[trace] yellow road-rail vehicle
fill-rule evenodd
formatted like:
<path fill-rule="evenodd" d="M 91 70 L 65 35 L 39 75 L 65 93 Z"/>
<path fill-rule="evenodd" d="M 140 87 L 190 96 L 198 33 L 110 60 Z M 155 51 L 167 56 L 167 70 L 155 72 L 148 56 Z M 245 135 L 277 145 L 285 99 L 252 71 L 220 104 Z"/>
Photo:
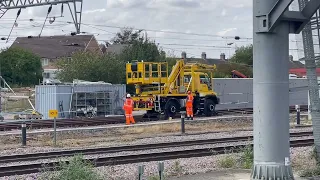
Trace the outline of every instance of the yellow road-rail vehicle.
<path fill-rule="evenodd" d="M 175 61 L 177 62 L 172 68 L 171 73 L 168 72 L 168 62 L 151 62 L 135 61 L 126 64 L 126 80 L 127 84 L 134 84 L 136 92 L 132 97 L 134 101 L 134 111 L 145 110 L 147 111 L 147 116 L 164 114 L 166 119 L 170 117 L 175 117 L 175 115 L 181 111 L 185 111 L 186 100 L 187 96 L 187 91 L 191 91 L 194 96 L 194 101 L 193 105 L 194 109 L 194 114 L 203 114 L 207 116 L 211 116 L 215 115 L 215 108 L 218 103 L 219 105 L 219 99 L 213 89 L 213 74 L 216 69 L 216 65 L 211 65 L 196 63 L 186 63 L 183 59 Z"/>

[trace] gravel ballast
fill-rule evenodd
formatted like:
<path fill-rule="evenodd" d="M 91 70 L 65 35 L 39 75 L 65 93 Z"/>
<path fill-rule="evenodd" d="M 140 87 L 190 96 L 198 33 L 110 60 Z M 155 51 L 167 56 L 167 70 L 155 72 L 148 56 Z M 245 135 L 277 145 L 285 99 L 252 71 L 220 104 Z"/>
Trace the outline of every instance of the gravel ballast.
<path fill-rule="evenodd" d="M 191 174 L 202 173 L 224 169 L 219 166 L 219 162 L 227 156 L 239 157 L 239 154 L 217 155 L 204 157 L 194 158 L 190 158 L 171 160 L 164 161 L 165 170 L 165 174 L 171 176 L 177 176 Z M 137 169 L 139 165 L 145 165 L 145 176 L 147 177 L 156 175 L 157 173 L 158 162 L 149 162 L 145 163 L 138 163 L 132 164 L 102 167 L 95 168 L 99 173 L 103 175 L 105 180 L 121 180 L 131 180 L 136 179 L 138 173 Z M 291 158 L 292 166 L 295 172 L 295 173 L 300 172 L 301 169 L 309 168 L 315 166 L 314 162 L 310 158 L 310 153 L 312 149 L 311 147 L 301 147 L 299 148 L 291 148 Z M 0 178 L 2 180 L 11 180 L 22 179 L 27 180 L 36 179 L 42 174 L 38 173 L 36 174 L 24 175 L 18 176 L 4 177 Z"/>

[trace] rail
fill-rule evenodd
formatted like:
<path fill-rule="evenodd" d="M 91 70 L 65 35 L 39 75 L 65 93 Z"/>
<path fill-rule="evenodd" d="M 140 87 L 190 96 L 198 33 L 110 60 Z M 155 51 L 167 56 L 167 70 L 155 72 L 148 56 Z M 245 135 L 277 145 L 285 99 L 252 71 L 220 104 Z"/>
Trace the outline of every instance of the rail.
<path fill-rule="evenodd" d="M 103 148 L 97 148 L 59 151 L 42 153 L 28 154 L 18 155 L 2 156 L 0 157 L 1 163 L 31 161 L 42 159 L 47 159 L 61 157 L 66 157 L 81 153 L 82 155 L 102 154 L 119 152 L 124 151 L 134 151 L 165 148 L 172 147 L 203 145 L 222 143 L 247 141 L 253 138 L 252 136 L 241 136 L 239 137 L 233 137 L 218 139 L 210 139 L 163 143 L 145 144 L 126 146 L 119 146 Z M 188 150 L 168 151 L 153 153 L 143 153 L 132 155 L 111 156 L 107 157 L 92 158 L 86 159 L 94 163 L 96 167 L 102 166 L 117 165 L 133 163 L 168 160 L 172 159 L 181 158 L 199 157 L 212 155 L 215 154 L 222 154 L 226 152 L 226 150 L 232 150 L 236 152 L 247 145 L 236 145 L 232 146 L 225 146 L 209 148 L 201 148 Z M 36 173 L 43 168 L 43 163 L 34 163 L 32 164 L 27 164 L 8 166 L 0 166 L 0 177 L 4 176 L 17 175 Z M 295 140 L 290 141 L 290 146 L 295 147 L 310 146 L 314 144 L 314 138 L 307 138 L 309 139 Z M 311 136 L 312 132 L 305 131 L 307 132 L 302 132 L 290 133 L 290 137 L 296 137 Z M 45 165 L 51 171 L 59 161 L 53 161 Z"/>

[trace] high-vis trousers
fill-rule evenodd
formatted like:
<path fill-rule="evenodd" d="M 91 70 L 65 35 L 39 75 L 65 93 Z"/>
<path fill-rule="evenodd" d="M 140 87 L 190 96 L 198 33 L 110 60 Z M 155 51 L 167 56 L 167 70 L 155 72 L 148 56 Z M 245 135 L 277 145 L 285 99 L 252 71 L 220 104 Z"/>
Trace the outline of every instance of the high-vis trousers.
<path fill-rule="evenodd" d="M 132 123 L 133 124 L 135 124 L 135 121 L 133 117 L 132 113 L 130 113 L 126 114 L 128 113 L 125 114 L 126 120 L 126 124 L 129 125 Z"/>
<path fill-rule="evenodd" d="M 193 119 L 193 107 L 186 107 L 187 116 L 188 120 L 190 117 L 192 121 Z"/>

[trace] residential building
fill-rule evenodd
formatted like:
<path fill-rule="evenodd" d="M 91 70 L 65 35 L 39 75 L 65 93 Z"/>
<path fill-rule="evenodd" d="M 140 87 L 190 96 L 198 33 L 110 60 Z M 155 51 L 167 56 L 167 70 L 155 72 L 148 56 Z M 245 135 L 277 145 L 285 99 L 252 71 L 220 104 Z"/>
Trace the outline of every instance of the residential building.
<path fill-rule="evenodd" d="M 127 47 L 131 45 L 127 44 L 111 44 L 113 45 L 108 45 L 105 50 L 105 53 L 110 53 L 119 54 Z"/>
<path fill-rule="evenodd" d="M 29 50 L 41 57 L 41 62 L 43 69 L 43 83 L 55 79 L 58 69 L 56 65 L 56 61 L 61 58 L 67 58 L 71 59 L 72 54 L 79 51 L 93 51 L 97 52 L 102 53 L 99 45 L 94 35 L 61 35 L 57 36 L 48 36 L 34 37 L 30 36 L 26 37 L 18 37 L 14 42 L 11 47 L 18 47 Z"/>
<path fill-rule="evenodd" d="M 212 64 L 210 65 L 217 64 L 215 65 L 220 64 L 224 64 L 228 63 L 228 59 L 226 57 L 224 53 L 222 53 L 220 54 L 220 58 L 207 58 L 207 56 L 205 52 L 202 52 L 201 57 L 202 58 L 188 58 L 186 52 L 182 52 L 181 57 L 185 59 L 186 59 L 187 62 L 197 62 L 207 64 Z"/>

